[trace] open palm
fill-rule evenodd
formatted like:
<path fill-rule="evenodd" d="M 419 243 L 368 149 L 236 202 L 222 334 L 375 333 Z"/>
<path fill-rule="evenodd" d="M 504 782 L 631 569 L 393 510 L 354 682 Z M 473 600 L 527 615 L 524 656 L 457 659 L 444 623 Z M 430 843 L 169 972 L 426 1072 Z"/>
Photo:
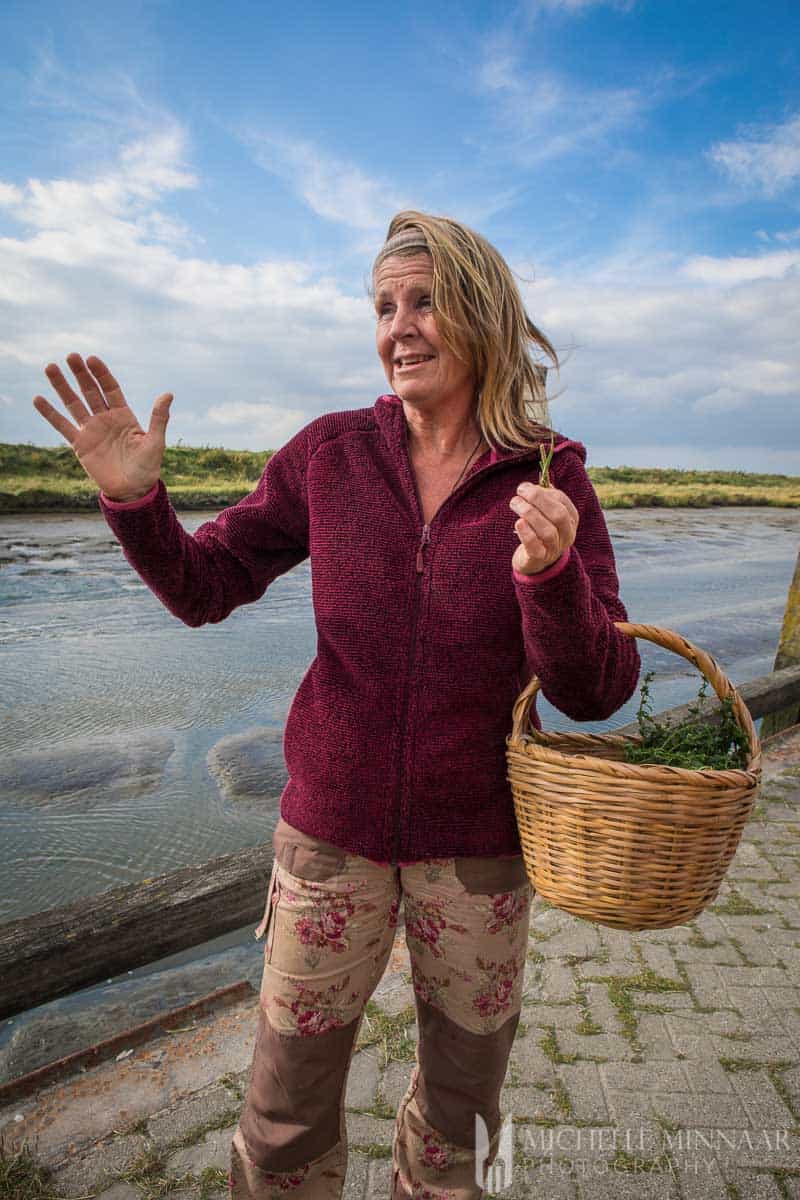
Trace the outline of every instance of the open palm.
<path fill-rule="evenodd" d="M 164 393 L 154 403 L 147 433 L 143 430 L 126 401 L 118 383 L 102 360 L 92 355 L 85 362 L 79 354 L 69 354 L 67 361 L 80 389 L 83 399 L 74 391 L 57 365 L 52 363 L 45 368 L 46 375 L 75 424 L 68 419 L 42 396 L 37 395 L 33 402 L 35 408 L 70 444 L 84 469 L 109 499 L 128 501 L 144 496 L 159 479 L 165 444 L 165 435 L 172 395 Z"/>

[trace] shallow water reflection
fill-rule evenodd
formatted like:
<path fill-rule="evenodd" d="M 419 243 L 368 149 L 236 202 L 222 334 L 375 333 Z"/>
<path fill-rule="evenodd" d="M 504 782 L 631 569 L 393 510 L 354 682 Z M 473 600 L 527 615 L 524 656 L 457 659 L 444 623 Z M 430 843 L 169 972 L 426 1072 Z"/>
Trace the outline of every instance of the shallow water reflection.
<path fill-rule="evenodd" d="M 292 697 L 315 650 L 308 563 L 277 580 L 263 601 L 237 610 L 222 624 L 191 630 L 170 615 L 131 571 L 100 514 L 6 518 L 0 530 L 0 653 L 3 705 L 0 745 L 0 922 L 264 841 L 270 837 L 285 776 L 281 750 L 282 727 Z M 672 627 L 715 655 L 734 680 L 742 681 L 770 671 L 800 536 L 800 511 L 764 509 L 650 510 L 608 513 L 625 600 L 631 619 Z M 688 664 L 668 653 L 641 643 L 645 666 L 660 671 L 653 695 L 658 709 L 685 701 L 697 693 L 697 680 Z M 565 728 L 572 723 L 542 702 L 544 727 Z M 634 699 L 610 721 L 589 728 L 602 728 L 634 719 Z M 190 531 L 209 518 L 208 512 L 181 515 Z"/>

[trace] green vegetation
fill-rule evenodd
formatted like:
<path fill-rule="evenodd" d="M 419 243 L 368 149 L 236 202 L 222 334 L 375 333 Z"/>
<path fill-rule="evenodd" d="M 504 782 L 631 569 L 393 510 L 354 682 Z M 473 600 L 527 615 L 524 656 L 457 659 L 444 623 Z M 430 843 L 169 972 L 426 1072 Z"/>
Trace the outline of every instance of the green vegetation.
<path fill-rule="evenodd" d="M 49 1181 L 48 1173 L 35 1162 L 27 1145 L 16 1151 L 10 1150 L 0 1141 L 0 1200 L 54 1200 L 60 1194 L 55 1191 Z"/>
<path fill-rule="evenodd" d="M 751 506 L 800 507 L 800 477 L 719 471 L 690 471 L 625 467 L 594 467 L 588 471 L 604 508 Z M 28 444 L 0 444 L 0 475 L 3 481 L 0 493 L 0 511 L 32 511 L 97 510 L 97 489 L 67 444 L 52 449 Z M 235 502 L 253 490 L 273 450 L 239 451 L 210 447 L 189 447 L 180 445 L 167 447 L 162 476 L 176 508 L 220 508 Z"/>
<path fill-rule="evenodd" d="M 703 679 L 696 702 L 689 706 L 687 720 L 679 723 L 660 723 L 653 718 L 649 685 L 655 672 L 647 672 L 640 688 L 641 698 L 637 716 L 642 743 L 629 743 L 625 749 L 626 762 L 637 764 L 659 764 L 691 769 L 745 769 L 749 755 L 749 740 L 735 719 L 731 698 L 721 701 L 719 722 L 707 723 L 700 719 L 701 709 L 707 693 L 707 681 Z"/>
<path fill-rule="evenodd" d="M 0 511 L 24 511 L 97 510 L 98 488 L 87 475 L 70 447 L 47 448 L 0 443 Z M 198 448 L 176 446 L 166 448 L 162 476 L 175 508 L 221 508 L 238 501 L 255 487 L 272 452 L 236 451 L 208 447 Z"/>
<path fill-rule="evenodd" d="M 414 1005 L 408 1005 L 395 1015 L 389 1015 L 370 999 L 367 1003 L 362 1024 L 357 1041 L 357 1050 L 373 1045 L 378 1045 L 380 1050 L 380 1067 L 382 1071 L 391 1061 L 413 1061 L 415 1057 L 415 1040 L 410 1036 L 409 1027 L 415 1022 L 416 1014 Z"/>
<path fill-rule="evenodd" d="M 588 472 L 605 508 L 658 507 L 703 507 L 755 505 L 761 506 L 800 507 L 800 478 L 783 475 L 772 475 L 733 471 L 694 471 L 673 469 L 623 468 L 595 467 Z"/>

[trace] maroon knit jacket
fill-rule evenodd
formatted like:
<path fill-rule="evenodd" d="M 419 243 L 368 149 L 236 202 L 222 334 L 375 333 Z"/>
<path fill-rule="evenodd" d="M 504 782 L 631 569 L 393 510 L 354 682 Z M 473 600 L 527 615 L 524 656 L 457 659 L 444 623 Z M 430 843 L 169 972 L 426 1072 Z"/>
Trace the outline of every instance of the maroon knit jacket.
<path fill-rule="evenodd" d="M 258 600 L 272 580 L 310 555 L 318 646 L 289 712 L 283 744 L 290 778 L 281 798 L 281 814 L 294 828 L 376 861 L 396 863 L 443 857 L 520 853 L 504 750 L 515 698 L 535 671 L 547 699 L 574 720 L 602 719 L 614 713 L 633 693 L 640 668 L 635 642 L 617 632 L 612 622 L 625 619 L 609 537 L 600 506 L 583 465 L 586 450 L 578 443 L 558 437 L 551 466 L 552 484 L 570 496 L 580 516 L 576 542 L 558 563 L 537 576 L 517 576 L 510 563 L 518 542 L 509 503 L 521 481 L 539 479 L 536 452 L 486 451 L 425 527 L 408 452 L 406 420 L 398 397 L 381 396 L 373 408 L 329 414 L 313 421 L 270 458 L 255 491 L 189 535 L 180 525 L 161 481 L 142 499 L 125 505 L 100 496 L 100 507 L 131 565 L 169 610 L 191 627 L 223 620 L 236 606 Z"/>

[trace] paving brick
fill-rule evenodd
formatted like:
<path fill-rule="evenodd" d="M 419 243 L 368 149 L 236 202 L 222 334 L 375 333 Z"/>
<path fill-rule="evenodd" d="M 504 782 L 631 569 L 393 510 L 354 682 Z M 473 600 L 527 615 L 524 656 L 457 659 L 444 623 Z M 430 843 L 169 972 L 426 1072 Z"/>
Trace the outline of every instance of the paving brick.
<path fill-rule="evenodd" d="M 773 1176 L 769 1173 L 743 1170 L 732 1167 L 724 1169 L 724 1174 L 727 1180 L 737 1188 L 743 1200 L 782 1200 L 782 1193 Z"/>
<path fill-rule="evenodd" d="M 690 1154 L 675 1154 L 672 1158 L 675 1174 L 683 1200 L 730 1200 L 730 1193 L 721 1170 L 713 1156 L 701 1156 Z"/>
<path fill-rule="evenodd" d="M 695 918 L 692 923 L 692 931 L 698 933 L 706 939 L 716 941 L 725 938 L 727 930 L 721 918 L 716 914 L 706 909 Z"/>
<path fill-rule="evenodd" d="M 640 1013 L 637 1018 L 638 1030 L 638 1040 L 644 1049 L 647 1059 L 657 1061 L 674 1059 L 676 1055 L 675 1048 L 666 1026 L 663 1016 L 655 1014 Z"/>
<path fill-rule="evenodd" d="M 607 1123 L 610 1119 L 597 1064 L 589 1062 L 578 1062 L 571 1064 L 560 1064 L 557 1068 L 557 1074 L 566 1088 L 571 1102 L 571 1117 L 577 1121 L 587 1121 L 599 1124 Z"/>
<path fill-rule="evenodd" d="M 541 1163 L 526 1165 L 515 1164 L 511 1188 L 502 1192 L 501 1200 L 530 1200 L 534 1197 L 546 1197 L 550 1200 L 577 1200 L 577 1186 L 569 1173 L 568 1166 L 552 1160 Z"/>
<path fill-rule="evenodd" d="M 227 1171 L 229 1167 L 231 1135 L 229 1130 L 212 1130 L 201 1141 L 194 1145 L 175 1151 L 167 1160 L 167 1170 L 171 1175 L 179 1177 L 189 1173 L 199 1176 L 207 1167 L 218 1167 Z"/>
<path fill-rule="evenodd" d="M 610 959 L 629 960 L 638 961 L 636 951 L 638 940 L 636 933 L 606 927 L 602 927 L 600 931 L 600 937 L 609 954 Z"/>
<path fill-rule="evenodd" d="M 618 1011 L 609 997 L 608 985 L 602 983 L 582 982 L 581 989 L 585 996 L 589 1011 L 593 1020 L 602 1027 L 605 1032 L 616 1033 L 619 1029 L 619 1022 Z"/>
<path fill-rule="evenodd" d="M 686 969 L 692 993 L 699 1004 L 708 1007 L 715 1008 L 725 1006 L 720 1004 L 720 997 L 723 990 L 717 967 L 710 964 L 687 964 Z"/>
<path fill-rule="evenodd" d="M 679 1196 L 677 1184 L 669 1169 L 655 1171 L 643 1164 L 640 1168 L 629 1171 L 614 1170 L 609 1166 L 603 1173 L 593 1172 L 586 1177 L 578 1176 L 579 1194 L 582 1200 L 672 1200 Z"/>
<path fill-rule="evenodd" d="M 524 1005 L 522 1011 L 522 1020 L 528 1027 L 535 1026 L 541 1030 L 553 1026 L 559 1029 L 574 1029 L 583 1021 L 583 1013 L 576 1003 L 558 1005 L 535 1002 Z M 539 1037 L 543 1036 L 540 1031 Z"/>
<path fill-rule="evenodd" d="M 793 1009 L 800 1005 L 800 991 L 797 987 L 783 986 L 763 986 L 763 993 L 772 1008 L 780 1010 L 785 1008 Z M 787 981 L 789 976 L 787 971 Z"/>
<path fill-rule="evenodd" d="M 507 1087 L 502 1090 L 500 1103 L 502 1111 L 511 1114 L 514 1120 L 523 1119 L 529 1121 L 559 1119 L 563 1119 L 564 1114 L 556 1105 L 549 1090 L 543 1090 L 535 1086 L 523 1085 L 515 1088 Z"/>
<path fill-rule="evenodd" d="M 130 1184 L 124 1183 L 118 1183 L 113 1185 L 108 1189 L 98 1193 L 98 1200 L 141 1200 L 141 1192 Z"/>
<path fill-rule="evenodd" d="M 370 1108 L 374 1104 L 377 1088 L 380 1078 L 380 1070 L 378 1060 L 378 1053 L 375 1048 L 370 1047 L 363 1050 L 354 1055 L 351 1065 L 347 1086 L 346 1097 L 346 1107 L 351 1108 Z"/>
<path fill-rule="evenodd" d="M 764 941 L 762 935 L 749 929 L 746 933 L 742 931 L 736 937 L 737 947 L 750 965 L 757 966 L 774 966 L 784 970 L 782 958 Z"/>
<path fill-rule="evenodd" d="M 391 1177 L 391 1163 L 389 1159 L 381 1158 L 369 1158 L 365 1155 L 353 1150 L 348 1157 L 348 1168 L 342 1192 L 342 1200 L 383 1200 L 389 1193 L 389 1186 L 380 1187 L 379 1178 L 375 1172 L 379 1169 L 386 1171 L 386 1181 Z"/>
<path fill-rule="evenodd" d="M 703 1093 L 707 1092 L 727 1094 L 733 1094 L 734 1090 L 731 1081 L 731 1074 L 722 1067 L 717 1060 L 709 1059 L 697 1062 L 683 1061 L 682 1067 L 692 1091 L 696 1093 Z"/>
<path fill-rule="evenodd" d="M 619 1090 L 640 1091 L 649 1093 L 668 1089 L 679 1092 L 689 1092 L 688 1081 L 680 1063 L 661 1063 L 658 1072 L 654 1072 L 650 1065 L 615 1062 L 600 1065 L 600 1074 L 605 1087 Z"/>
<path fill-rule="evenodd" d="M 582 1035 L 567 1029 L 558 1029 L 557 1039 L 560 1050 L 567 1055 L 575 1054 L 586 1059 L 597 1058 L 623 1060 L 629 1059 L 636 1053 L 631 1044 L 620 1035 L 609 1034 Z"/>
<path fill-rule="evenodd" d="M 742 964 L 742 959 L 730 942 L 725 941 L 709 947 L 697 947 L 689 945 L 682 945 L 676 949 L 676 955 L 679 961 L 685 964 L 717 964 L 735 966 Z"/>
<path fill-rule="evenodd" d="M 542 964 L 540 993 L 542 999 L 551 1001 L 572 1000 L 575 994 L 576 986 L 574 975 L 568 967 L 557 961 L 548 961 Z"/>
<path fill-rule="evenodd" d="M 413 1064 L 405 1061 L 395 1062 L 389 1062 L 382 1075 L 379 1086 L 383 1100 L 393 1108 L 397 1109 L 409 1086 Z"/>
<path fill-rule="evenodd" d="M 796 1111 L 800 1112 L 800 1066 L 796 1066 L 786 1070 L 781 1071 L 781 1078 L 784 1085 L 788 1091 L 790 1099 L 794 1106 Z"/>
<path fill-rule="evenodd" d="M 641 964 L 636 960 L 613 958 L 606 962 L 600 963 L 590 961 L 582 962 L 577 965 L 578 974 L 581 979 L 589 979 L 595 977 L 599 979 L 609 979 L 615 977 L 627 978 L 641 974 Z"/>
<path fill-rule="evenodd" d="M 347 1113 L 346 1118 L 346 1125 L 348 1145 L 354 1147 L 376 1145 L 391 1147 L 394 1131 L 394 1120 L 378 1118 L 363 1114 Z"/>
<path fill-rule="evenodd" d="M 724 1171 L 728 1166 L 744 1167 L 754 1170 L 774 1170 L 783 1169 L 800 1170 L 800 1137 L 791 1129 L 771 1129 L 758 1125 L 745 1129 L 726 1129 L 718 1125 L 708 1131 L 715 1142 L 715 1154 Z"/>
<path fill-rule="evenodd" d="M 683 980 L 678 971 L 674 956 L 666 946 L 645 943 L 640 947 L 647 967 L 662 977 L 683 985 Z"/>
<path fill-rule="evenodd" d="M 791 979 L 786 970 L 779 967 L 748 967 L 718 967 L 720 981 L 725 989 L 733 986 L 764 987 L 779 989 L 791 984 Z"/>
<path fill-rule="evenodd" d="M 67 1195 L 79 1195 L 95 1191 L 112 1182 L 115 1177 L 129 1166 L 146 1148 L 146 1140 L 137 1134 L 121 1137 L 112 1137 L 93 1146 L 90 1151 L 66 1162 L 53 1171 L 54 1187 Z"/>
<path fill-rule="evenodd" d="M 800 1012 L 793 1009 L 782 1009 L 777 1012 L 775 1020 L 780 1022 L 781 1026 L 785 1029 L 788 1036 L 795 1048 L 795 1056 L 798 1049 L 800 1049 Z"/>
<path fill-rule="evenodd" d="M 604 954 L 599 935 L 592 925 L 586 922 L 576 921 L 569 923 L 545 942 L 535 944 L 540 953 L 546 949 L 548 958 L 572 956 L 593 958 Z"/>
<path fill-rule="evenodd" d="M 149 1119 L 147 1129 L 148 1139 L 158 1147 L 167 1145 L 186 1135 L 189 1130 L 207 1125 L 230 1116 L 231 1126 L 235 1125 L 242 1103 L 231 1090 L 223 1086 L 215 1086 L 202 1092 L 186 1098 L 160 1114 Z"/>
<path fill-rule="evenodd" d="M 673 1010 L 693 1010 L 694 1004 L 692 996 L 687 992 L 649 992 L 636 989 L 632 993 L 632 1000 L 635 1008 L 650 1005 Z"/>
<path fill-rule="evenodd" d="M 754 1127 L 784 1129 L 794 1125 L 794 1117 L 781 1099 L 767 1071 L 761 1069 L 730 1072 L 729 1076 L 733 1087 L 748 1113 L 751 1123 Z"/>
<path fill-rule="evenodd" d="M 696 1092 L 689 1095 L 677 1095 L 659 1092 L 652 1095 L 654 1113 L 675 1125 L 694 1128 L 705 1126 L 717 1128 L 745 1128 L 749 1126 L 748 1115 L 743 1105 L 735 1095 L 724 1095 L 718 1092 Z"/>
<path fill-rule="evenodd" d="M 750 1030 L 745 1026 L 737 1013 L 731 1010 L 724 1010 L 708 1013 L 686 1010 L 664 1014 L 664 1022 L 671 1036 L 694 1036 L 713 1035 L 720 1036 L 726 1034 L 746 1033 Z"/>
<path fill-rule="evenodd" d="M 549 1082 L 555 1079 L 552 1061 L 547 1057 L 539 1044 L 541 1032 L 538 1028 L 514 1042 L 510 1055 L 509 1070 L 513 1067 L 520 1075 L 525 1082 Z"/>
<path fill-rule="evenodd" d="M 731 1001 L 747 1023 L 747 1026 L 755 1031 L 762 1029 L 764 1025 L 773 1019 L 773 1011 L 762 989 L 732 986 L 728 990 L 728 995 Z"/>

